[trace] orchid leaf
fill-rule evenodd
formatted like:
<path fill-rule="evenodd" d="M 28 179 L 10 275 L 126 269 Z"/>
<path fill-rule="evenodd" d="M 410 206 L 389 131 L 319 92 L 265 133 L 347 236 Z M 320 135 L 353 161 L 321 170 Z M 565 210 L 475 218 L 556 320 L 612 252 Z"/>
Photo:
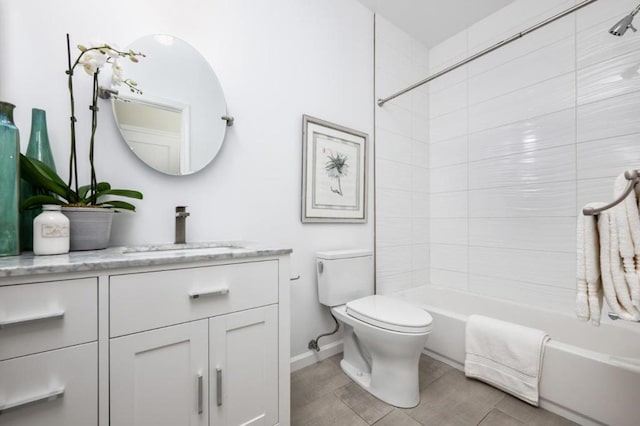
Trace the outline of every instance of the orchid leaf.
<path fill-rule="evenodd" d="M 105 190 L 96 192 L 98 197 L 109 195 L 119 196 L 137 199 L 143 199 L 143 194 L 139 191 L 120 189 L 109 189 Z"/>
<path fill-rule="evenodd" d="M 90 197 L 87 196 L 91 187 L 90 185 L 85 185 L 80 187 L 78 191 L 79 198 L 85 203 L 87 203 L 90 201 Z M 111 185 L 106 182 L 99 182 L 96 186 L 96 190 L 97 196 L 100 196 L 100 192 L 111 189 Z"/>
<path fill-rule="evenodd" d="M 89 185 L 83 185 L 85 186 L 81 186 L 78 190 L 78 194 L 79 198 L 84 199 L 85 199 L 86 196 L 91 186 Z"/>
<path fill-rule="evenodd" d="M 67 185 L 57 173 L 46 164 L 34 158 L 27 157 L 21 154 L 21 160 L 24 160 L 28 163 L 41 175 L 46 177 L 52 181 L 59 186 L 66 187 Z"/>
<path fill-rule="evenodd" d="M 20 159 L 21 177 L 34 186 L 53 193 L 63 198 L 68 201 L 69 195 L 69 189 L 65 182 L 50 168 L 45 164 L 35 159 L 27 157 L 21 154 Z"/>
<path fill-rule="evenodd" d="M 63 204 L 63 201 L 57 198 L 50 195 L 38 195 L 27 198 L 23 201 L 20 206 L 21 211 L 22 211 L 34 208 L 39 207 L 46 204 L 52 204 L 59 205 Z"/>
<path fill-rule="evenodd" d="M 95 204 L 98 205 L 108 207 L 112 207 L 116 209 L 119 209 L 132 211 L 136 212 L 136 209 L 134 205 L 127 202 L 116 200 L 108 200 L 110 201 L 106 201 Z"/>

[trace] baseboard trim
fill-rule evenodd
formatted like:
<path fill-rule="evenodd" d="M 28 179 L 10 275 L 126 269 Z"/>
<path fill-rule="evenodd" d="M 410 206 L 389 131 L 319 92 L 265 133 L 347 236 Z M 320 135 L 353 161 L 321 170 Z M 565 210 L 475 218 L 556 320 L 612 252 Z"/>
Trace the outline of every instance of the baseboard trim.
<path fill-rule="evenodd" d="M 291 372 L 296 371 L 325 359 L 342 352 L 343 350 L 343 340 L 340 340 L 326 344 L 320 347 L 320 352 L 309 350 L 290 359 L 290 368 Z"/>

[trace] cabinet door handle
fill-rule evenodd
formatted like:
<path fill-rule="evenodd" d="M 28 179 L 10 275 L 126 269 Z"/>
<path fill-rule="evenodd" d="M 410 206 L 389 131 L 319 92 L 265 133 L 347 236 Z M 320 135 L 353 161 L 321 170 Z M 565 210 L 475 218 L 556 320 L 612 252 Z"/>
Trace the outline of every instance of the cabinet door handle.
<path fill-rule="evenodd" d="M 222 406 L 222 369 L 220 368 L 216 368 L 216 396 L 217 406 Z"/>
<path fill-rule="evenodd" d="M 203 412 L 203 375 L 198 373 L 197 378 L 198 398 L 198 414 L 202 414 Z"/>
<path fill-rule="evenodd" d="M 229 288 L 224 287 L 224 288 L 213 289 L 211 290 L 194 291 L 189 293 L 189 297 L 193 300 L 193 299 L 197 299 L 203 296 L 218 296 L 225 295 L 229 293 Z"/>
<path fill-rule="evenodd" d="M 29 317 L 17 318 L 0 321 L 0 329 L 6 328 L 11 326 L 22 325 L 41 321 L 59 319 L 63 319 L 65 312 L 63 311 L 54 312 L 31 316 Z"/>
<path fill-rule="evenodd" d="M 43 402 L 51 401 L 64 397 L 65 388 L 61 388 L 41 395 L 39 395 L 25 398 L 12 403 L 0 404 L 0 415 L 4 414 L 10 411 L 21 408 L 31 405 Z"/>

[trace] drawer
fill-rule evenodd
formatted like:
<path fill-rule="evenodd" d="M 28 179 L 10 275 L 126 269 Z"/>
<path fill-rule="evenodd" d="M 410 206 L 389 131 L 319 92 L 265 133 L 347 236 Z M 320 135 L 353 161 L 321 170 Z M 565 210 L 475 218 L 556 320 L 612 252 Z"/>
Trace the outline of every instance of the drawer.
<path fill-rule="evenodd" d="M 97 425 L 98 412 L 97 377 L 97 342 L 13 359 L 0 362 L 0 426 L 63 426 L 80 425 L 84 426 Z"/>
<path fill-rule="evenodd" d="M 110 336 L 113 337 L 166 326 L 275 303 L 278 301 L 278 261 L 268 261 L 252 262 L 205 267 L 191 268 L 114 276 L 110 276 Z"/>
<path fill-rule="evenodd" d="M 0 287 L 0 360 L 88 342 L 97 340 L 97 278 L 81 279 Z"/>

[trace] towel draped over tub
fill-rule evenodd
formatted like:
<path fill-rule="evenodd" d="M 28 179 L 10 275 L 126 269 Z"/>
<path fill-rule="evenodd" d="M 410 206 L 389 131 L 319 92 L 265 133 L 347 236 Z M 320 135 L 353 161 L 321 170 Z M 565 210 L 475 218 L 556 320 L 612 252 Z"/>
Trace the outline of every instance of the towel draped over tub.
<path fill-rule="evenodd" d="M 486 382 L 535 406 L 539 405 L 539 385 L 541 374 L 544 350 L 549 337 L 545 332 L 516 324 L 478 315 L 472 315 L 467 319 L 465 338 L 466 357 L 465 362 L 465 375 Z"/>

